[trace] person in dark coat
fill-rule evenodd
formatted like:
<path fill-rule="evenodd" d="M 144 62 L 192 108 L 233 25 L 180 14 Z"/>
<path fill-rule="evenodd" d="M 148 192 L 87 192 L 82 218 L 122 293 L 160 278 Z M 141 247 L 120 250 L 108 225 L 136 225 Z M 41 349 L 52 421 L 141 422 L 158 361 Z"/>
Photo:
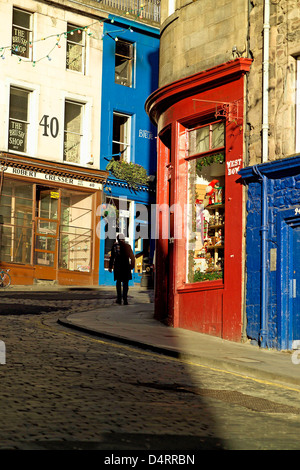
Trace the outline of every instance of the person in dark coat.
<path fill-rule="evenodd" d="M 113 245 L 111 252 L 111 255 L 109 263 L 109 270 L 110 272 L 114 271 L 114 279 L 116 282 L 117 298 L 116 302 L 121 304 L 122 298 L 122 282 L 123 284 L 123 301 L 124 305 L 128 305 L 127 294 L 128 296 L 128 282 L 132 279 L 132 275 L 131 271 L 134 269 L 135 263 L 135 258 L 131 246 L 125 242 L 125 238 L 123 234 L 119 233 L 117 237 L 117 241 Z"/>

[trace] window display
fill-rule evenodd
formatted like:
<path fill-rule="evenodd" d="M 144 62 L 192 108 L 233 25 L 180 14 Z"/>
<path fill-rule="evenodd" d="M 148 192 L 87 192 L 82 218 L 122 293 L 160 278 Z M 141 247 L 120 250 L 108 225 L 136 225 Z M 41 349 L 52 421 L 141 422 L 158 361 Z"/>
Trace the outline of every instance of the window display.
<path fill-rule="evenodd" d="M 224 146 L 224 124 L 219 122 L 217 126 L 213 125 L 205 126 L 190 132 L 190 143 L 189 150 L 196 151 L 203 150 L 205 154 L 189 161 L 188 182 L 188 227 L 187 250 L 188 254 L 187 269 L 187 282 L 191 283 L 212 280 L 223 279 L 224 257 L 224 234 L 225 212 L 224 198 L 225 192 L 225 176 L 224 151 L 219 149 Z M 213 153 L 208 151 L 216 146 L 220 151 Z"/>

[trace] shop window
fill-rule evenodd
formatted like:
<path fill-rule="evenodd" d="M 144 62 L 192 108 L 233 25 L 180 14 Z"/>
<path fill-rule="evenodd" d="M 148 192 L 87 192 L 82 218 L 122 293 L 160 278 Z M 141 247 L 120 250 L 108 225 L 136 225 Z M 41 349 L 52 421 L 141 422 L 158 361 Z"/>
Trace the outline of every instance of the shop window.
<path fill-rule="evenodd" d="M 191 283 L 196 282 L 223 279 L 224 253 L 224 234 L 225 212 L 224 200 L 225 188 L 225 166 L 224 162 L 225 152 L 225 129 L 223 121 L 209 125 L 201 127 L 188 131 L 188 156 L 196 156 L 188 161 L 188 223 L 187 250 L 188 254 L 187 267 L 187 282 Z"/>
<path fill-rule="evenodd" d="M 72 191 L 62 190 L 61 205 L 60 241 L 59 262 L 59 267 L 73 271 L 75 270 L 85 272 L 91 272 L 92 240 L 92 195 Z"/>
<path fill-rule="evenodd" d="M 114 112 L 113 115 L 113 133 L 112 152 L 116 160 L 123 160 L 129 162 L 130 160 L 130 146 L 131 118 L 130 116 Z"/>
<path fill-rule="evenodd" d="M 12 47 L 11 45 L 12 54 L 31 60 L 32 56 L 32 14 L 14 7 L 13 9 L 12 32 Z"/>
<path fill-rule="evenodd" d="M 31 263 L 32 235 L 32 220 L 33 188 L 32 184 L 25 183 L 8 179 L 3 182 L 3 185 L 0 200 L 0 219 L 1 223 L 0 232 L 0 259 L 4 262 L 9 262 L 27 264 Z"/>
<path fill-rule="evenodd" d="M 134 48 L 133 44 L 119 39 L 115 43 L 115 83 L 123 85 L 128 87 L 132 87 L 133 65 L 134 55 Z"/>
<path fill-rule="evenodd" d="M 65 103 L 65 112 L 64 135 L 64 161 L 75 163 L 80 163 L 81 159 L 82 147 L 82 128 L 83 106 L 82 104 L 66 100 Z"/>
<path fill-rule="evenodd" d="M 19 152 L 26 153 L 27 149 L 28 134 L 29 122 L 29 100 L 30 92 L 26 90 L 14 87 L 10 87 L 9 123 L 8 144 L 8 149 Z"/>
<path fill-rule="evenodd" d="M 67 28 L 68 32 L 67 37 L 67 45 L 66 68 L 69 70 L 84 73 L 85 69 L 85 36 L 80 28 L 68 23 Z"/>

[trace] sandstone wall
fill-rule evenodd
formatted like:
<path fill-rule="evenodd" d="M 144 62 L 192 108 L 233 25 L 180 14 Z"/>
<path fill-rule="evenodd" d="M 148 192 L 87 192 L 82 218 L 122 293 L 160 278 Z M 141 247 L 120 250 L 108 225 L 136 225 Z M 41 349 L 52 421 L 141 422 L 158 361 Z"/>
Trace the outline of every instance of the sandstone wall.
<path fill-rule="evenodd" d="M 295 128 L 296 70 L 297 57 L 300 53 L 300 9 L 298 0 L 270 0 L 270 37 L 269 60 L 269 161 L 295 154 Z M 261 163 L 262 95 L 263 40 L 263 0 L 252 0 L 250 14 L 250 52 L 254 60 L 249 77 L 248 100 L 249 154 L 249 164 Z"/>
<path fill-rule="evenodd" d="M 160 57 L 160 87 L 177 79 L 185 77 L 230 60 L 238 56 L 232 51 L 234 46 L 241 52 L 246 52 L 247 24 L 247 0 L 217 0 L 211 3 L 204 0 L 177 0 L 175 12 L 168 17 L 168 10 L 169 0 L 162 0 L 162 17 Z"/>

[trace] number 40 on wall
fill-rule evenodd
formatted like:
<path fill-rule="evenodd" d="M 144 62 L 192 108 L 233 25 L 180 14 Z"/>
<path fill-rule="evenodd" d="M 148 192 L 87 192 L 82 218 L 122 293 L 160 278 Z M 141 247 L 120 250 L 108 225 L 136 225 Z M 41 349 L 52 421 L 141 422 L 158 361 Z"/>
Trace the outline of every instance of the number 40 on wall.
<path fill-rule="evenodd" d="M 53 138 L 56 138 L 58 134 L 59 130 L 59 123 L 57 118 L 52 116 L 51 120 L 49 115 L 43 115 L 42 119 L 40 120 L 39 125 L 43 127 L 44 129 L 43 136 L 49 136 L 49 132 Z"/>

